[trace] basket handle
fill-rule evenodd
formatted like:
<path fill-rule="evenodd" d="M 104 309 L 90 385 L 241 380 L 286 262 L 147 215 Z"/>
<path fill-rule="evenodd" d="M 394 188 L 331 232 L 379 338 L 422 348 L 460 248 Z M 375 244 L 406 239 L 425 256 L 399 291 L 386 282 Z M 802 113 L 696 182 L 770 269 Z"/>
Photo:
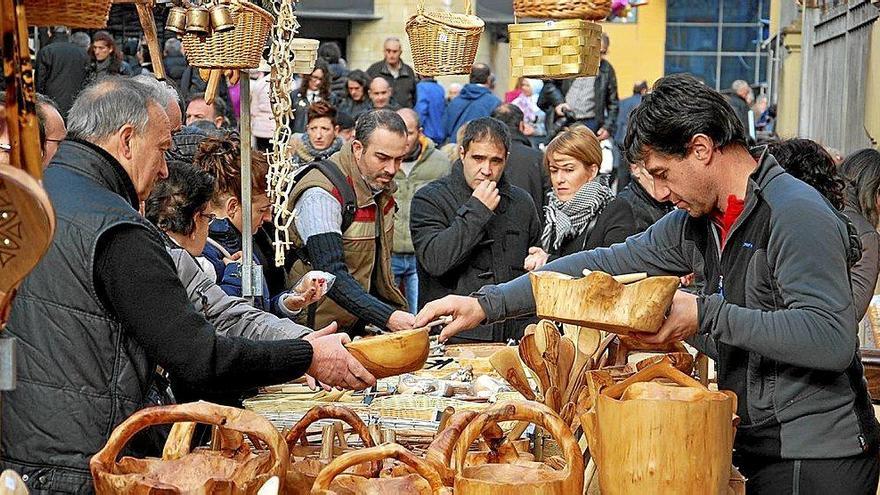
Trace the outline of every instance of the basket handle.
<path fill-rule="evenodd" d="M 505 421 L 517 420 L 531 422 L 546 429 L 561 447 L 566 461 L 565 467 L 562 471 L 563 479 L 568 483 L 572 483 L 576 486 L 582 486 L 584 473 L 583 457 L 569 426 L 553 411 L 545 405 L 531 401 L 511 401 L 498 404 L 486 410 L 467 426 L 460 437 L 456 446 L 456 472 L 460 473 L 463 469 L 468 448 L 480 433 L 490 422 L 496 424 Z"/>
<path fill-rule="evenodd" d="M 345 407 L 333 405 L 318 405 L 310 409 L 294 426 L 287 434 L 285 440 L 290 449 L 302 438 L 304 444 L 308 445 L 305 435 L 308 427 L 316 421 L 323 419 L 333 419 L 342 421 L 351 426 L 361 439 L 366 447 L 372 447 L 375 445 L 371 436 L 368 428 L 359 416 L 351 410 Z M 381 463 L 377 462 L 372 462 L 371 467 L 372 476 L 376 478 L 381 470 Z"/>
<path fill-rule="evenodd" d="M 675 368 L 668 357 L 664 356 L 659 361 L 644 368 L 625 380 L 604 389 L 599 393 L 614 399 L 619 399 L 630 385 L 641 382 L 648 382 L 658 378 L 667 378 L 680 385 L 686 387 L 698 388 L 704 390 L 709 390 L 698 381 Z"/>
<path fill-rule="evenodd" d="M 472 0 L 465 0 L 465 13 L 469 15 L 475 15 L 474 8 Z M 420 16 L 424 11 L 424 0 L 418 0 L 417 5 L 417 12 Z"/>
<path fill-rule="evenodd" d="M 288 448 L 280 434 L 268 420 L 250 411 L 201 401 L 185 404 L 145 408 L 135 413 L 115 428 L 106 444 L 91 460 L 90 467 L 93 477 L 100 472 L 113 472 L 113 467 L 122 449 L 135 434 L 152 425 L 186 422 L 193 422 L 222 427 L 227 430 L 243 433 L 260 440 L 267 446 L 272 462 L 264 474 L 260 475 L 268 478 L 274 476 L 284 477 L 289 459 Z"/>
<path fill-rule="evenodd" d="M 314 483 L 311 494 L 316 495 L 330 495 L 335 493 L 329 490 L 331 483 L 335 477 L 351 467 L 368 461 L 377 462 L 389 458 L 393 458 L 412 468 L 423 478 L 428 482 L 434 495 L 448 495 L 452 492 L 444 486 L 440 477 L 430 464 L 414 455 L 398 444 L 392 443 L 376 447 L 354 451 L 344 454 L 333 461 L 320 471 Z"/>

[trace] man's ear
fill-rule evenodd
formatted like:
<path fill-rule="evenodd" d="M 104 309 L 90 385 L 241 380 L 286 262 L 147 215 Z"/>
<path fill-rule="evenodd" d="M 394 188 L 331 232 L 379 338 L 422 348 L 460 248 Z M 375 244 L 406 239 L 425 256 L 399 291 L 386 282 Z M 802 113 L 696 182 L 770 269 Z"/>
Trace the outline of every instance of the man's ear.
<path fill-rule="evenodd" d="M 241 206 L 238 200 L 234 195 L 230 195 L 224 202 L 224 209 L 228 218 L 234 217 L 233 216 Z"/>
<path fill-rule="evenodd" d="M 221 129 L 225 120 L 225 118 L 221 116 L 219 116 L 214 119 L 214 123 L 216 128 Z"/>
<path fill-rule="evenodd" d="M 707 135 L 700 133 L 692 136 L 690 143 L 690 151 L 699 162 L 708 163 L 712 159 L 715 148 L 714 141 Z"/>
<path fill-rule="evenodd" d="M 520 121 L 518 127 L 520 133 L 524 133 L 525 131 L 526 125 L 524 121 Z"/>
<path fill-rule="evenodd" d="M 121 155 L 127 160 L 131 160 L 133 156 L 131 142 L 134 135 L 134 130 L 133 126 L 127 124 L 121 128 L 119 132 L 120 150 Z"/>
<path fill-rule="evenodd" d="M 352 150 L 356 160 L 360 161 L 362 157 L 365 148 L 362 142 L 356 139 L 352 143 Z"/>

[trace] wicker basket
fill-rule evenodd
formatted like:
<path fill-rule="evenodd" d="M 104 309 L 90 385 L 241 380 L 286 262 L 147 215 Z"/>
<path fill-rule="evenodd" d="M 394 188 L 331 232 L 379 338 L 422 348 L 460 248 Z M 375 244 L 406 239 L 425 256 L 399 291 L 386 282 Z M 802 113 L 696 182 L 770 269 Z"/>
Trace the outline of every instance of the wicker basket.
<path fill-rule="evenodd" d="M 185 34 L 182 40 L 189 63 L 194 67 L 216 69 L 255 69 L 259 67 L 262 53 L 271 30 L 274 20 L 271 14 L 249 2 L 234 0 L 230 8 L 235 24 L 235 29 L 225 32 L 214 32 L 207 36 L 203 37 L 190 33 Z"/>
<path fill-rule="evenodd" d="M 598 21 L 606 19 L 611 14 L 611 0 L 513 0 L 514 13 L 518 17 L 525 17 L 543 19 L 582 19 Z"/>
<path fill-rule="evenodd" d="M 415 72 L 425 76 L 469 74 L 473 64 L 485 24 L 483 20 L 473 14 L 472 4 L 468 2 L 465 14 L 452 13 L 444 11 L 425 11 L 422 2 L 419 2 L 418 13 L 407 21 L 406 28 L 411 47 Z"/>
<path fill-rule="evenodd" d="M 319 41 L 314 39 L 298 38 L 293 38 L 291 43 L 294 59 L 292 69 L 294 73 L 303 74 L 310 74 L 314 69 L 317 58 L 317 52 L 319 45 Z"/>
<path fill-rule="evenodd" d="M 595 76 L 599 69 L 602 27 L 597 23 L 581 20 L 564 20 L 508 25 L 510 42 L 511 78 L 536 77 L 548 79 L 562 79 L 580 76 Z"/>
<path fill-rule="evenodd" d="M 106 27 L 111 6 L 111 0 L 25 0 L 24 3 L 27 20 L 29 25 L 42 26 L 52 26 L 63 25 L 72 28 L 96 29 Z"/>

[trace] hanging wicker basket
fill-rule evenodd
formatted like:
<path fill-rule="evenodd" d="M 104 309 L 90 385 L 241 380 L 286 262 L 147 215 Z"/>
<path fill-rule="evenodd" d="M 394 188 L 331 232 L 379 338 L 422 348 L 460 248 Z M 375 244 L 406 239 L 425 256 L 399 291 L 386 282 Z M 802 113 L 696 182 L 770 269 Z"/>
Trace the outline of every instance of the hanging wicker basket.
<path fill-rule="evenodd" d="M 298 38 L 291 39 L 291 46 L 293 53 L 293 64 L 292 69 L 294 73 L 303 74 L 310 74 L 313 70 L 317 60 L 317 52 L 319 45 L 319 41 L 314 39 Z"/>
<path fill-rule="evenodd" d="M 468 1 L 465 14 L 452 13 L 444 11 L 424 11 L 423 3 L 419 2 L 418 13 L 407 21 L 406 28 L 411 47 L 415 73 L 426 76 L 469 74 L 471 70 L 485 25 L 484 21 L 473 14 L 472 3 Z"/>
<path fill-rule="evenodd" d="M 270 13 L 249 2 L 233 0 L 230 9 L 235 25 L 235 29 L 224 32 L 213 32 L 207 36 L 201 36 L 191 33 L 185 34 L 182 40 L 189 63 L 194 67 L 216 69 L 255 69 L 259 67 L 263 51 L 272 27 L 274 19 Z"/>
<path fill-rule="evenodd" d="M 553 79 L 561 79 L 580 76 L 595 76 L 599 69 L 602 27 L 597 23 L 581 20 L 564 20 L 508 25 L 510 44 L 511 78 L 534 77 Z"/>
<path fill-rule="evenodd" d="M 597 21 L 606 19 L 611 14 L 611 0 L 514 0 L 513 4 L 515 16 L 544 19 L 583 19 Z"/>
<path fill-rule="evenodd" d="M 106 27 L 108 20 L 111 4 L 111 0 L 25 0 L 24 3 L 27 21 L 29 25 L 40 26 L 66 26 L 72 28 L 97 29 Z"/>

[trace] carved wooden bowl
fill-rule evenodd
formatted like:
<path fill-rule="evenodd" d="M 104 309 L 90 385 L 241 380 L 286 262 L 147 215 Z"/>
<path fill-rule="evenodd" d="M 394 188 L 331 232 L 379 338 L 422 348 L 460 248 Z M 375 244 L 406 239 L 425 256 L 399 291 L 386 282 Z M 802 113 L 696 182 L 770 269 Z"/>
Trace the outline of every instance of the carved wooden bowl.
<path fill-rule="evenodd" d="M 531 272 L 530 277 L 538 316 L 556 321 L 590 327 L 618 334 L 643 333 L 656 333 L 662 324 L 679 284 L 679 278 L 671 276 L 652 277 L 630 284 L 622 284 L 606 273 L 593 271 L 587 276 L 576 279 L 554 272 Z"/>
<path fill-rule="evenodd" d="M 289 463 L 287 447 L 277 430 L 265 419 L 253 412 L 204 402 L 148 408 L 134 414 L 116 428 L 105 446 L 91 459 L 90 466 L 97 495 L 155 493 L 197 495 L 219 493 L 247 495 L 254 494 L 273 476 L 283 477 Z M 125 457 L 117 461 L 120 451 L 135 434 L 148 426 L 181 422 L 194 422 L 223 427 L 228 440 L 219 450 L 197 450 L 172 459 L 140 459 Z M 243 441 L 245 434 L 256 444 L 265 444 L 267 451 L 253 452 Z"/>
<path fill-rule="evenodd" d="M 428 328 L 408 330 L 360 339 L 345 345 L 350 353 L 369 371 L 378 379 L 416 371 L 423 367 L 428 357 L 429 351 Z"/>

